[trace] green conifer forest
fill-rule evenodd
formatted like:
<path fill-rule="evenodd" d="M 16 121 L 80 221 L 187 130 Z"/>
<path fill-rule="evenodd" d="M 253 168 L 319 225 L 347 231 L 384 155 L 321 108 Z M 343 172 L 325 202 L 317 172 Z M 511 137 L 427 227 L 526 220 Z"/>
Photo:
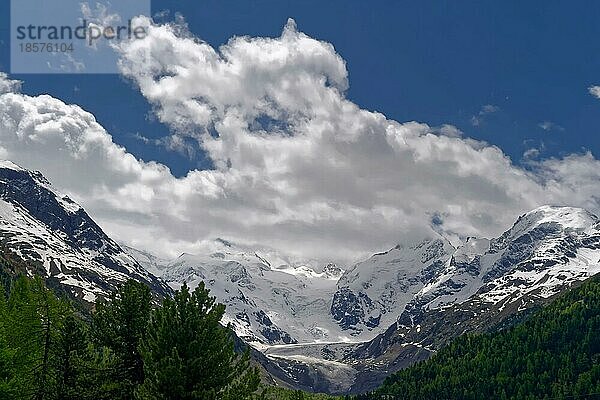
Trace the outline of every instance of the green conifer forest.
<path fill-rule="evenodd" d="M 566 293 L 522 323 L 507 330 L 489 334 L 471 334 L 460 337 L 429 360 L 397 373 L 386 380 L 381 388 L 373 393 L 357 397 L 357 399 L 401 399 L 405 400 L 428 399 L 547 399 L 600 399 L 600 280 L 597 276 L 581 286 Z"/>

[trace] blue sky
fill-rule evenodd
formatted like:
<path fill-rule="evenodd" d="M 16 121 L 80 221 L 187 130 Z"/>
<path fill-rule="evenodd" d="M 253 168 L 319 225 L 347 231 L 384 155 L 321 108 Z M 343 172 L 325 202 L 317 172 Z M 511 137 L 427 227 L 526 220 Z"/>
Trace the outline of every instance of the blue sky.
<path fill-rule="evenodd" d="M 532 147 L 540 149 L 542 158 L 589 150 L 596 156 L 600 153 L 600 101 L 589 94 L 587 87 L 600 82 L 600 52 L 598 48 L 600 3 L 591 1 L 566 2 L 552 1 L 539 2 L 447 1 L 433 2 L 383 1 L 367 2 L 331 1 L 252 1 L 163 1 L 153 0 L 153 11 L 169 10 L 172 16 L 179 11 L 186 19 L 192 32 L 214 46 L 222 44 L 235 35 L 278 36 L 288 17 L 295 18 L 300 30 L 315 38 L 332 43 L 348 64 L 350 87 L 347 97 L 363 108 L 384 113 L 387 117 L 401 122 L 415 120 L 433 125 L 450 124 L 457 126 L 468 136 L 497 145 L 517 163 L 521 163 L 523 152 Z M 13 75 L 24 82 L 23 91 L 28 94 L 48 93 L 69 103 L 76 103 L 94 114 L 113 136 L 114 140 L 142 159 L 164 162 L 179 177 L 194 168 L 206 168 L 211 165 L 201 153 L 190 157 L 136 139 L 137 133 L 154 138 L 166 136 L 169 130 L 153 118 L 146 100 L 129 82 L 117 75 Z M 0 9 L 0 70 L 8 71 L 8 2 L 3 2 Z M 545 121 L 551 123 L 546 130 L 539 126 Z"/>

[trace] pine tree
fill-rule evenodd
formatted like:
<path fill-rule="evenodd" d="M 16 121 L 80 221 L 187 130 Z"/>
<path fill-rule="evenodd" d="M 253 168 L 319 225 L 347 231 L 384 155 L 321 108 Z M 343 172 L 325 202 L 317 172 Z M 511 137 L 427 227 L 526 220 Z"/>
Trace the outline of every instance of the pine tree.
<path fill-rule="evenodd" d="M 41 323 L 40 340 L 41 338 L 41 357 L 33 369 L 36 370 L 35 377 L 35 391 L 34 398 L 37 400 L 45 400 L 51 398 L 55 398 L 54 391 L 56 388 L 56 383 L 52 371 L 52 367 L 55 362 L 56 350 L 58 340 L 58 336 L 62 328 L 62 325 L 69 311 L 68 306 L 57 298 L 50 290 L 46 288 L 42 280 L 39 278 L 33 281 L 34 298 L 37 302 L 36 307 Z"/>
<path fill-rule="evenodd" d="M 209 292 L 202 283 L 191 294 L 186 284 L 175 295 L 173 299 L 166 299 L 161 307 L 153 311 L 147 335 L 142 342 L 141 350 L 144 360 L 145 380 L 137 392 L 138 398 L 151 400 L 166 399 L 239 400 L 251 398 L 258 388 L 260 381 L 257 370 L 249 366 L 249 354 L 237 355 L 234 350 L 234 345 L 230 332 L 220 325 L 225 309 L 224 305 L 216 303 L 215 298 L 209 296 Z"/>
<path fill-rule="evenodd" d="M 57 397 L 62 400 L 71 400 L 81 399 L 84 392 L 89 391 L 89 387 L 82 386 L 81 382 L 86 371 L 90 367 L 86 363 L 90 360 L 89 353 L 90 349 L 88 339 L 88 334 L 85 323 L 72 314 L 68 316 L 65 320 L 60 333 L 58 343 L 58 351 L 55 370 L 57 383 Z"/>

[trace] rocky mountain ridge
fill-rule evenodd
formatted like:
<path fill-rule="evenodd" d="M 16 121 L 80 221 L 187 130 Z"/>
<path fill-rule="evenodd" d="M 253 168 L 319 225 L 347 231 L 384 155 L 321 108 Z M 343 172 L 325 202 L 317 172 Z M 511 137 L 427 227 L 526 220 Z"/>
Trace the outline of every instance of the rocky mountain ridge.
<path fill-rule="evenodd" d="M 171 290 L 165 283 L 148 272 L 132 257 L 123 251 L 115 241 L 108 237 L 80 206 L 67 196 L 54 189 L 41 173 L 24 169 L 8 161 L 2 161 L 0 165 L 0 250 L 3 263 L 7 269 L 5 273 L 23 273 L 30 276 L 41 275 L 54 286 L 62 288 L 76 298 L 91 304 L 100 298 L 105 297 L 121 283 L 131 278 L 146 283 L 158 298 L 169 295 Z"/>

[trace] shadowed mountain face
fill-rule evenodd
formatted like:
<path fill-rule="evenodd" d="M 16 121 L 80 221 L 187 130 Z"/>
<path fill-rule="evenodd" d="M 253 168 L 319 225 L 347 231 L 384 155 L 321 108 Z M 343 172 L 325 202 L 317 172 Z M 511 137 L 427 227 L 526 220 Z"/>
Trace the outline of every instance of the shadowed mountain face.
<path fill-rule="evenodd" d="M 28 275 L 42 275 L 53 286 L 59 286 L 78 299 L 91 303 L 106 296 L 121 283 L 131 278 L 148 284 L 157 298 L 168 295 L 172 291 L 169 287 L 138 264 L 132 257 L 125 253 L 117 243 L 106 235 L 81 207 L 68 197 L 57 192 L 39 172 L 28 171 L 9 162 L 1 162 L 0 167 L 0 245 L 1 257 L 11 273 L 24 273 Z"/>
<path fill-rule="evenodd" d="M 369 340 L 379 332 L 395 322 L 399 311 L 405 308 L 413 298 L 444 271 L 444 266 L 455 251 L 454 247 L 445 239 L 441 237 L 423 239 L 413 244 L 401 244 L 386 252 L 377 254 L 366 260 L 355 265 L 344 274 L 338 282 L 338 288 L 332 302 L 331 313 L 341 328 L 348 331 L 350 336 Z"/>

